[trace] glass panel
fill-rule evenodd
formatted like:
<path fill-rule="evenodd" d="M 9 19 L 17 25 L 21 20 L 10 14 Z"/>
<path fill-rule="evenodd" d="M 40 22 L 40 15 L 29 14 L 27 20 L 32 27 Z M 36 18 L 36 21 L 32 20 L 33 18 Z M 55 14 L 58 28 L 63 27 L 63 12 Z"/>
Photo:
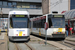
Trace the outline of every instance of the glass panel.
<path fill-rule="evenodd" d="M 36 8 L 41 8 L 41 5 L 36 5 Z"/>
<path fill-rule="evenodd" d="M 52 23 L 54 28 L 65 28 L 65 19 L 63 18 L 52 18 Z"/>
<path fill-rule="evenodd" d="M 12 2 L 12 5 L 17 5 L 17 3 L 16 2 Z"/>
<path fill-rule="evenodd" d="M 70 0 L 71 4 L 70 3 L 70 7 L 71 11 L 73 9 L 75 9 L 75 0 Z"/>
<path fill-rule="evenodd" d="M 3 7 L 7 7 L 7 2 L 3 1 Z"/>
<path fill-rule="evenodd" d="M 22 4 L 23 3 L 17 3 L 17 8 L 21 8 Z"/>
<path fill-rule="evenodd" d="M 2 1 L 0 1 L 0 5 L 2 5 Z"/>
<path fill-rule="evenodd" d="M 8 7 L 11 8 L 12 8 L 12 3 L 10 2 L 8 2 Z"/>
<path fill-rule="evenodd" d="M 25 8 L 25 3 L 22 3 L 22 8 Z"/>
<path fill-rule="evenodd" d="M 27 7 L 25 8 L 30 8 L 29 4 L 27 2 L 25 6 Z"/>
<path fill-rule="evenodd" d="M 16 2 L 12 2 L 13 7 L 16 8 L 17 3 Z"/>
<path fill-rule="evenodd" d="M 34 5 L 34 8 L 36 8 L 36 5 Z"/>
<path fill-rule="evenodd" d="M 35 6 L 31 5 L 30 4 L 30 8 L 33 8 Z"/>
<path fill-rule="evenodd" d="M 12 18 L 13 24 L 13 28 L 27 28 L 28 18 Z"/>

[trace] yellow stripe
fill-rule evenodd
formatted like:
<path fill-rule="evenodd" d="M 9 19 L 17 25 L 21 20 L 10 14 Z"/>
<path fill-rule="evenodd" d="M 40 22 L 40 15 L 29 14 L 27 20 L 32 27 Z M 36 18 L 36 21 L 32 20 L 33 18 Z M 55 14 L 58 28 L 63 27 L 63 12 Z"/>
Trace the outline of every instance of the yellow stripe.
<path fill-rule="evenodd" d="M 24 32 L 20 31 L 19 34 L 19 36 L 22 36 L 22 33 Z"/>
<path fill-rule="evenodd" d="M 1 28 L 0 31 L 1 33 Z"/>
<path fill-rule="evenodd" d="M 41 37 L 41 31 L 40 33 L 41 28 L 39 28 L 39 34 Z"/>
<path fill-rule="evenodd" d="M 58 32 L 62 32 L 62 28 L 58 28 Z"/>

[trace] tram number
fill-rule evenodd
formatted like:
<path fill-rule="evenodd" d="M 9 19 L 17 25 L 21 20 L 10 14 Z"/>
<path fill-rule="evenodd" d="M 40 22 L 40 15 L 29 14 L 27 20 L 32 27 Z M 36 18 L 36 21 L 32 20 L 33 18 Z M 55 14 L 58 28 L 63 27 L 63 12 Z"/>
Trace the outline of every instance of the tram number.
<path fill-rule="evenodd" d="M 20 31 L 19 32 L 19 36 L 22 36 L 22 33 L 24 32 Z"/>
<path fill-rule="evenodd" d="M 58 28 L 58 32 L 62 32 L 62 28 Z"/>

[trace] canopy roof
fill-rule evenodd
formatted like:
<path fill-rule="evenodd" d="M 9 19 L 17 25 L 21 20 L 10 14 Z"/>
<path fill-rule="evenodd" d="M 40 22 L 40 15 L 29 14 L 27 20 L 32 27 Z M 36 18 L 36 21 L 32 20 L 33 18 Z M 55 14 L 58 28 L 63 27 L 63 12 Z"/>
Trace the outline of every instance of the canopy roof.
<path fill-rule="evenodd" d="M 75 9 L 68 11 L 64 13 L 65 15 L 65 19 L 71 19 L 75 18 Z"/>

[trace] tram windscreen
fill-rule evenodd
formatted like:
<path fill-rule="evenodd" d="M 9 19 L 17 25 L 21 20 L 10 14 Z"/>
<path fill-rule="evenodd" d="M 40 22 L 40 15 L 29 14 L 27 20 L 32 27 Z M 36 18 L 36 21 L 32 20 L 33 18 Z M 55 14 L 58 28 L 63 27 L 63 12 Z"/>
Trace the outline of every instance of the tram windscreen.
<path fill-rule="evenodd" d="M 27 28 L 28 26 L 28 18 L 24 18 L 26 17 L 22 18 L 18 17 L 19 18 L 13 17 L 12 18 L 12 28 Z"/>
<path fill-rule="evenodd" d="M 65 28 L 65 18 L 51 18 L 52 22 L 54 28 Z"/>

